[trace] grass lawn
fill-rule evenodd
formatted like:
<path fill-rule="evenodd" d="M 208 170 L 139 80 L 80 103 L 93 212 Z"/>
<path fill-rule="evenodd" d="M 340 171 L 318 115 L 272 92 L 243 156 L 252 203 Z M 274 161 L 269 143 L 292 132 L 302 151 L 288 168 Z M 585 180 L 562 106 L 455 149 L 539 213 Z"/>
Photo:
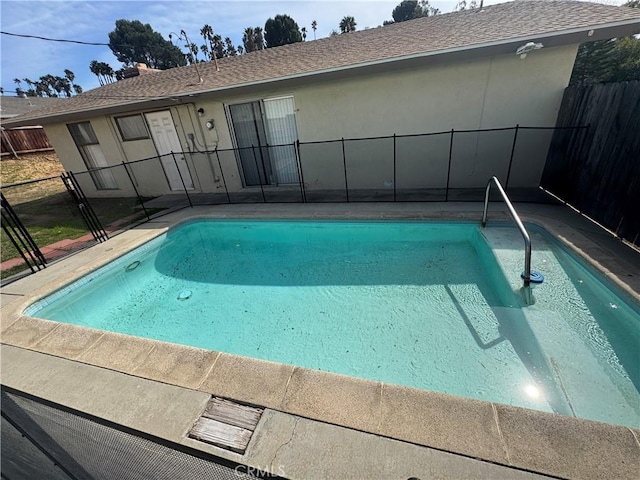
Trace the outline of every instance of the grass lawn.
<path fill-rule="evenodd" d="M 18 204 L 12 204 L 14 210 L 40 248 L 64 239 L 75 239 L 90 232 L 80 214 L 79 210 L 69 194 L 65 191 L 27 202 Z M 138 207 L 138 198 L 115 198 L 113 199 L 88 199 L 103 227 L 117 220 L 137 213 L 135 221 L 144 217 L 144 213 Z M 1 261 L 19 256 L 3 230 L 2 235 Z"/>
<path fill-rule="evenodd" d="M 25 156 L 18 160 L 2 160 L 0 174 L 4 195 L 39 247 L 43 247 L 65 239 L 75 239 L 90 232 L 80 214 L 79 209 L 59 177 L 26 185 L 3 187 L 8 184 L 58 175 L 62 172 L 62 167 L 53 153 Z M 144 213 L 141 209 L 137 198 L 96 198 L 87 199 L 103 227 L 126 217 L 131 217 L 127 223 L 132 223 L 144 218 Z M 20 256 L 3 230 L 0 235 L 0 262 Z M 2 278 L 7 277 L 6 273 L 2 271 Z"/>

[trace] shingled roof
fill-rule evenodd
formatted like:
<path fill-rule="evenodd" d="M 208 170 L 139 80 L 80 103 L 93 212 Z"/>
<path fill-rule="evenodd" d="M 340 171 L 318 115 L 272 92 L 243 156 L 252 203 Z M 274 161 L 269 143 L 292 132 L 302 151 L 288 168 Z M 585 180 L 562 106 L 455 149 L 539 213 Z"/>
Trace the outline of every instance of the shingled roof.
<path fill-rule="evenodd" d="M 65 101 L 65 99 L 61 98 L 33 97 L 18 97 L 4 96 L 4 95 L 0 97 L 0 118 L 2 119 L 15 117 L 28 112 L 31 113 L 46 106 L 50 106 Z"/>
<path fill-rule="evenodd" d="M 530 0 L 517 0 L 512 2 L 475 9 L 427 17 L 381 27 L 268 49 L 234 57 L 218 59 L 219 72 L 211 62 L 197 64 L 203 80 L 200 84 L 195 66 L 185 66 L 127 79 L 91 90 L 65 101 L 63 105 L 45 108 L 9 121 L 15 124 L 23 124 L 34 116 L 44 123 L 50 123 L 73 114 L 86 116 L 91 111 L 106 112 L 113 108 L 134 110 L 153 100 L 190 96 L 295 78 L 301 78 L 388 64 L 390 69 L 404 61 L 471 51 L 481 56 L 482 51 L 496 53 L 495 47 L 528 41 L 541 41 L 547 46 L 580 43 L 586 41 L 640 32 L 640 10 L 578 1 Z"/>

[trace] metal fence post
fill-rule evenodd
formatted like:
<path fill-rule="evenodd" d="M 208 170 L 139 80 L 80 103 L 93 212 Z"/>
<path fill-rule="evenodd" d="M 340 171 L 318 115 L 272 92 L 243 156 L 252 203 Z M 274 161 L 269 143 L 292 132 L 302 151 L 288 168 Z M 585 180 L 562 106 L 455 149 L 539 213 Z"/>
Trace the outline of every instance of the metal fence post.
<path fill-rule="evenodd" d="M 344 138 L 343 136 L 341 140 L 342 146 L 343 165 L 344 173 L 345 183 L 346 201 L 349 202 L 349 191 L 348 184 L 347 171 L 346 162 L 345 143 Z"/>
<path fill-rule="evenodd" d="M 395 203 L 396 201 L 396 135 L 394 132 L 393 137 L 393 197 Z"/>
<path fill-rule="evenodd" d="M 40 266 L 24 243 L 20 237 L 16 235 L 22 245 L 22 249 L 18 244 L 16 240 L 7 227 L 9 221 L 2 212 L 2 224 L 1 226 L 7 236 L 10 240 L 16 250 L 20 255 L 27 266 L 28 266 L 32 273 L 35 273 L 36 271 L 27 258 L 25 252 L 30 256 L 35 266 L 40 270 Z"/>
<path fill-rule="evenodd" d="M 189 203 L 190 207 L 194 207 L 193 206 L 190 196 L 188 192 L 181 172 L 176 159 L 175 153 L 172 150 L 171 154 L 173 158 L 174 162 L 182 184 Z"/>
<path fill-rule="evenodd" d="M 60 177 L 67 191 L 76 205 L 87 228 L 94 238 L 95 241 L 99 242 L 103 239 L 101 239 L 99 230 L 93 220 L 90 216 L 77 191 L 75 191 L 71 184 L 71 179 L 66 176 L 63 172 Z"/>
<path fill-rule="evenodd" d="M 509 163 L 508 168 L 505 185 L 505 190 L 509 189 L 508 188 L 511 170 L 512 168 L 513 159 L 516 146 L 519 128 L 519 124 L 517 124 L 515 128 L 515 131 L 512 146 Z"/>
<path fill-rule="evenodd" d="M 221 176 L 225 190 L 225 193 L 229 204 L 231 204 L 231 201 L 223 171 L 217 147 L 214 152 L 215 152 L 220 171 Z"/>
<path fill-rule="evenodd" d="M 145 207 L 142 199 L 136 187 L 131 174 L 130 173 L 125 162 L 123 161 L 122 160 L 122 164 L 135 192 L 139 202 L 148 220 L 150 220 L 150 217 Z"/>
<path fill-rule="evenodd" d="M 263 186 L 262 179 L 260 174 L 260 170 L 258 165 L 257 158 L 255 152 L 255 145 L 252 144 L 252 152 L 254 157 L 254 161 L 256 168 L 256 172 L 258 176 L 259 181 L 263 200 L 263 203 L 266 203 L 266 199 Z M 266 180 L 266 171 L 264 171 L 265 178 Z M 264 169 L 264 165 L 263 163 L 263 167 Z"/>
<path fill-rule="evenodd" d="M 451 130 L 450 145 L 448 163 L 447 179 L 446 184 L 445 202 L 448 202 L 450 182 L 450 176 L 452 160 L 452 154 L 454 138 L 454 129 Z"/>
<path fill-rule="evenodd" d="M 16 236 L 25 249 L 26 253 L 33 259 L 35 264 L 37 264 L 35 257 L 39 260 L 43 267 L 46 265 L 46 260 L 35 241 L 21 221 L 3 193 L 0 192 L 1 205 L 7 213 L 8 217 L 3 214 L 5 220 L 10 219 L 9 226 L 15 231 L 17 228 Z M 18 235 L 18 232 L 23 235 L 22 236 Z"/>
<path fill-rule="evenodd" d="M 299 149 L 300 144 L 299 140 L 292 143 L 296 157 L 297 162 L 299 182 L 301 194 L 302 203 L 306 203 L 306 195 L 303 178 L 300 154 L 300 147 Z"/>
<path fill-rule="evenodd" d="M 99 237 L 103 240 L 105 240 L 109 238 L 107 233 L 84 193 L 73 172 L 69 171 L 68 175 L 71 180 L 75 190 L 76 190 L 82 201 L 82 203 L 85 207 L 89 216 L 95 224 L 97 228 L 97 232 Z"/>

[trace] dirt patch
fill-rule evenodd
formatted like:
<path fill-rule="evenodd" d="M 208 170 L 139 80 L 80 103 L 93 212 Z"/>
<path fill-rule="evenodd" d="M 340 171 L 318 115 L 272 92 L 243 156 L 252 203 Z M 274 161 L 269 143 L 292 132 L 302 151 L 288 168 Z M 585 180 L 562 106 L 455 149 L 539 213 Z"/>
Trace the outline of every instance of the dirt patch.
<path fill-rule="evenodd" d="M 64 171 L 64 169 L 56 153 L 52 152 L 45 152 L 20 155 L 19 159 L 3 157 L 0 163 L 0 182 L 3 186 L 14 183 L 59 175 Z"/>
<path fill-rule="evenodd" d="M 62 181 L 58 176 L 65 170 L 54 151 L 21 155 L 20 160 L 5 158 L 0 162 L 0 182 L 2 186 L 2 191 L 12 205 L 35 201 L 51 195 L 61 193 L 66 190 Z M 46 178 L 55 176 L 58 178 L 36 182 L 25 185 L 10 185 L 21 182 Z"/>

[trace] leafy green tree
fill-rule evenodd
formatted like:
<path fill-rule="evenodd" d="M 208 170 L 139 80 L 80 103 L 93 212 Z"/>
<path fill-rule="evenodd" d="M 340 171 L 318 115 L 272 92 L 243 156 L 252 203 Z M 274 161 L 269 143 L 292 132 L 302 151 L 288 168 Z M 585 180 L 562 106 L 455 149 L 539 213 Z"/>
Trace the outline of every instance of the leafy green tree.
<path fill-rule="evenodd" d="M 607 83 L 611 82 L 640 80 L 640 39 L 633 36 L 604 40 L 600 40 L 581 44 L 578 51 L 569 85 L 582 84 Z M 640 8 L 640 0 L 630 0 L 621 7 Z"/>
<path fill-rule="evenodd" d="M 404 0 L 394 8 L 392 15 L 394 22 L 401 22 L 427 16 L 436 15 L 440 13 L 439 9 L 432 7 L 427 0 L 423 0 L 419 1 L 415 0 Z M 386 24 L 393 23 L 391 22 L 387 22 Z"/>
<path fill-rule="evenodd" d="M 265 23 L 264 34 L 267 48 L 275 47 L 302 41 L 302 36 L 298 25 L 293 18 L 287 15 L 277 15 L 273 18 L 269 18 Z"/>
<path fill-rule="evenodd" d="M 356 31 L 356 25 L 357 25 L 354 17 L 350 16 L 345 16 L 340 22 L 339 26 L 341 33 L 346 33 Z"/>
<path fill-rule="evenodd" d="M 617 67 L 613 73 L 612 77 L 612 81 L 627 81 L 640 80 L 640 39 L 633 36 L 628 36 L 617 40 L 614 50 L 614 56 L 617 60 Z"/>
<path fill-rule="evenodd" d="M 581 44 L 578 51 L 569 85 L 605 83 L 624 81 L 640 80 L 640 39 L 629 36 L 618 39 L 600 40 Z"/>
<path fill-rule="evenodd" d="M 137 63 L 144 63 L 153 68 L 162 70 L 186 65 L 186 58 L 179 48 L 175 46 L 169 41 L 164 39 L 160 33 L 154 31 L 149 24 L 143 24 L 137 20 L 120 19 L 115 22 L 115 30 L 109 33 L 109 47 L 120 62 L 127 66 L 133 66 Z"/>

